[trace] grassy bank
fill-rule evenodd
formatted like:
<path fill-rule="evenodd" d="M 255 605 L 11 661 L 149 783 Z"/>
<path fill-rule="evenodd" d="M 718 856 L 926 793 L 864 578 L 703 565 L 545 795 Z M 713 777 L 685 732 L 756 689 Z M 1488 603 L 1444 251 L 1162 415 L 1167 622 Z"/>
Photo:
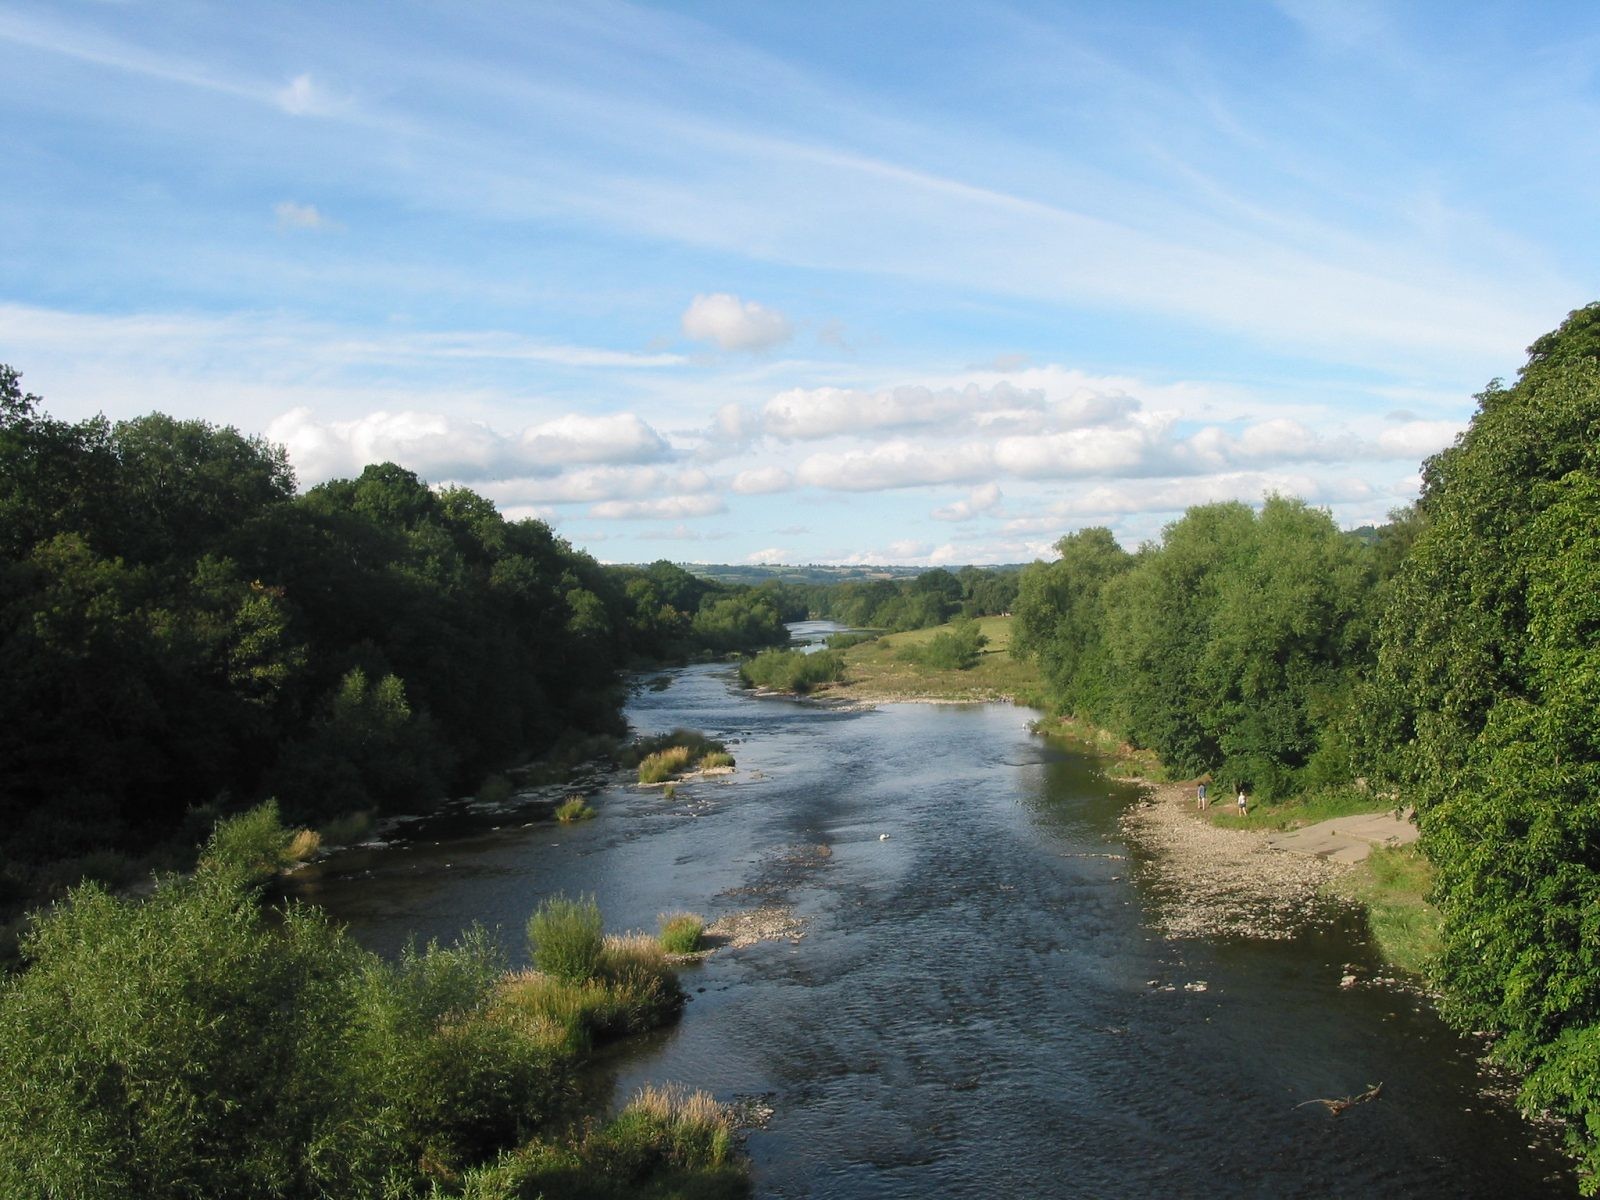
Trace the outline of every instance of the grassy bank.
<path fill-rule="evenodd" d="M 902 653 L 909 648 L 925 647 L 941 634 L 950 635 L 954 627 L 950 625 L 893 634 L 846 648 L 844 652 L 845 680 L 825 687 L 826 696 L 862 700 L 930 700 L 956 702 L 1007 700 L 1037 706 L 1044 702 L 1042 681 L 1035 663 L 1013 659 L 1009 652 L 1012 620 L 1011 616 L 978 618 L 977 624 L 986 641 L 972 667 L 965 669 L 948 669 L 909 659 Z"/>
<path fill-rule="evenodd" d="M 1386 962 L 1414 976 L 1425 977 L 1431 960 L 1441 949 L 1441 917 L 1436 907 L 1427 900 L 1434 869 L 1416 845 L 1390 848 L 1378 847 L 1336 885 L 1336 893 L 1366 908 L 1374 946 Z"/>
<path fill-rule="evenodd" d="M 746 1194 L 747 1176 L 731 1150 L 731 1120 L 709 1096 L 675 1089 L 645 1093 L 607 1123 L 589 1120 L 576 1081 L 592 1046 L 676 1020 L 685 998 L 657 937 L 643 934 L 606 935 L 594 900 L 554 898 L 535 911 L 528 930 L 535 970 L 510 973 L 498 943 L 476 928 L 449 946 L 409 947 L 392 962 L 356 946 L 347 933 L 308 904 L 275 906 L 266 882 L 296 850 L 294 834 L 265 806 L 220 824 L 192 876 L 166 876 L 146 899 L 121 899 L 88 885 L 36 919 L 25 943 L 28 968 L 0 983 L 0 1195 L 110 1200 L 127 1196 L 384 1196 L 394 1200 L 532 1200 L 536 1197 L 720 1197 Z"/>

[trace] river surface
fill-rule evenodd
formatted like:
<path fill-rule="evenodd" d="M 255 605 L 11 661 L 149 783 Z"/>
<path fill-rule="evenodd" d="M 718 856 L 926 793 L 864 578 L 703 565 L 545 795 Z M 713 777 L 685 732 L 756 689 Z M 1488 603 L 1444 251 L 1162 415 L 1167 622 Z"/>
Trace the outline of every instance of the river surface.
<path fill-rule="evenodd" d="M 852 713 L 738 692 L 732 667 L 705 664 L 645 676 L 630 700 L 628 718 L 645 735 L 687 725 L 728 742 L 739 763 L 733 776 L 681 785 L 674 800 L 616 780 L 591 795 L 599 817 L 571 827 L 505 814 L 422 824 L 385 848 L 345 852 L 303 874 L 297 886 L 377 951 L 393 954 L 410 937 L 449 939 L 473 921 L 499 927 L 512 956 L 525 960 L 521 929 L 538 901 L 557 892 L 596 894 L 611 929 L 655 928 L 657 913 L 685 908 L 713 917 L 762 904 L 788 906 L 803 923 L 803 937 L 720 951 L 682 976 L 692 998 L 680 1023 L 610 1061 L 619 1098 L 644 1081 L 680 1080 L 729 1098 L 764 1094 L 775 1116 L 748 1140 L 757 1197 L 1520 1197 L 1577 1195 L 1561 1156 L 1503 1103 L 1485 1098 L 1473 1046 L 1449 1033 L 1424 1001 L 1388 986 L 1339 987 L 1345 964 L 1376 969 L 1354 918 L 1339 919 L 1290 941 L 1167 940 L 1150 929 L 1152 867 L 1123 845 L 1116 820 L 1137 792 L 1026 730 L 1031 711 L 1004 705 L 893 705 Z M 1383 1096 L 1334 1118 L 1312 1099 L 1350 1096 L 1382 1081 Z"/>

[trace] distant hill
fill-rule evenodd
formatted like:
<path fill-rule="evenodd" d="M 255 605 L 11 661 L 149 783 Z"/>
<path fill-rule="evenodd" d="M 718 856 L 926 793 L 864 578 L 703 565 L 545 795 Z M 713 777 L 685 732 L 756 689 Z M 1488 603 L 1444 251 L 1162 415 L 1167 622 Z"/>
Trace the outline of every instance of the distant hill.
<path fill-rule="evenodd" d="M 913 578 L 935 568 L 891 565 L 834 565 L 824 564 L 786 565 L 712 564 L 682 563 L 677 565 L 694 575 L 721 583 L 755 585 L 770 581 L 797 584 L 817 585 L 880 579 L 893 580 Z M 1020 571 L 1023 563 L 980 567 L 986 571 Z M 949 566 L 944 569 L 954 572 L 960 570 L 960 566 Z"/>

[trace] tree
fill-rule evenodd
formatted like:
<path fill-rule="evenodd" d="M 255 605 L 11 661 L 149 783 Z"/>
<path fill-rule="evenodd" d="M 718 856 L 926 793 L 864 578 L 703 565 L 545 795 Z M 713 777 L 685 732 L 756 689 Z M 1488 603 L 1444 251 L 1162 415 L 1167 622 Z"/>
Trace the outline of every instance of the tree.
<path fill-rule="evenodd" d="M 1591 305 L 1535 344 L 1515 386 L 1489 385 L 1466 432 L 1425 465 L 1421 528 L 1381 620 L 1373 706 L 1385 716 L 1374 732 L 1385 762 L 1416 804 L 1424 849 L 1437 868 L 1436 897 L 1444 917 L 1444 948 L 1437 968 L 1454 1014 L 1466 1026 L 1496 1032 L 1503 1057 L 1532 1070 L 1523 1097 L 1530 1106 L 1549 1106 L 1570 1116 L 1588 1192 L 1600 1188 L 1600 1075 L 1600 766 L 1600 601 L 1596 600 L 1600 552 L 1600 306 Z"/>
<path fill-rule="evenodd" d="M 1011 649 L 1014 656 L 1035 658 L 1040 664 L 1052 702 L 1066 712 L 1103 723 L 1111 721 L 1111 664 L 1105 645 L 1106 615 L 1102 596 L 1107 583 L 1130 568 L 1135 561 L 1103 526 L 1068 534 L 1056 543 L 1058 562 L 1033 564 L 1023 570 L 1017 592 Z"/>

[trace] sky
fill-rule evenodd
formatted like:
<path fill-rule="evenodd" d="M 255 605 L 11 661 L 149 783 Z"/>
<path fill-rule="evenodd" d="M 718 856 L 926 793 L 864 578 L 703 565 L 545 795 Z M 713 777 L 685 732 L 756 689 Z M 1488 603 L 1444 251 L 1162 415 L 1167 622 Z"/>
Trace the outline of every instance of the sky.
<path fill-rule="evenodd" d="M 1600 5 L 1367 2 L 1359 0 L 1079 3 L 554 3 L 484 0 L 204 3 L 199 0 L 0 0 L 0 354 L 55 417 L 124 419 L 154 411 L 236 427 L 286 446 L 302 488 L 393 460 L 435 485 L 463 484 L 609 562 L 986 564 L 1045 559 L 1063 534 L 1103 524 L 1131 549 L 1199 503 L 1293 494 L 1356 527 L 1415 499 L 1421 462 L 1463 430 L 1487 381 L 1515 375 L 1529 343 L 1600 292 Z"/>

